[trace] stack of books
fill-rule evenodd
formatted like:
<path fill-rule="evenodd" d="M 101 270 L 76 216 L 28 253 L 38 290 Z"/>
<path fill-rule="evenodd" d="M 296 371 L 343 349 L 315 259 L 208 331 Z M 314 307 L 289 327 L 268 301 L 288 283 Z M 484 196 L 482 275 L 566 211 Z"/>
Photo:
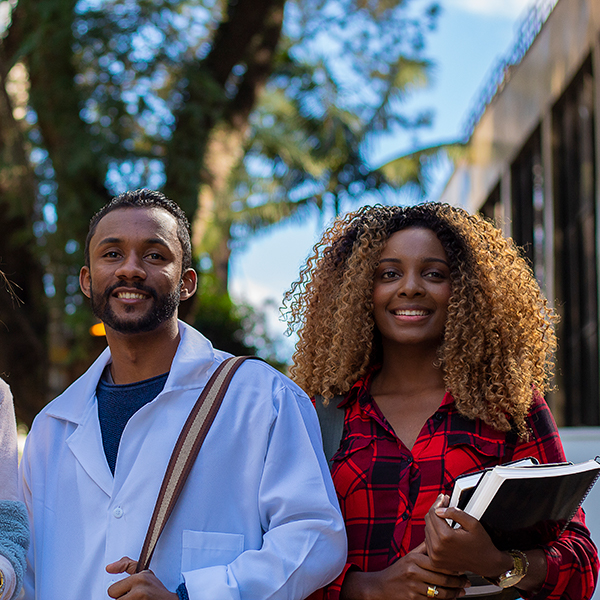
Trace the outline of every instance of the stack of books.
<path fill-rule="evenodd" d="M 533 457 L 457 478 L 450 501 L 450 506 L 458 507 L 480 521 L 497 547 L 502 550 L 518 549 L 525 551 L 553 541 L 561 535 L 600 474 L 600 463 L 598 458 L 577 464 L 569 463 L 539 464 Z M 500 588 L 480 579 L 472 578 L 472 586 L 466 591 L 469 596 L 481 596 L 501 592 Z M 455 528 L 460 525 L 451 523 Z"/>

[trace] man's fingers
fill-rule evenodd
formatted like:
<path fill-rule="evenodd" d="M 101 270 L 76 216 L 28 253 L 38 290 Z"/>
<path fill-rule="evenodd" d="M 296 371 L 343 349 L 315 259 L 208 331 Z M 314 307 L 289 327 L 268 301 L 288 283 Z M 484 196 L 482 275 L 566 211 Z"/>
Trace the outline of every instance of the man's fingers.
<path fill-rule="evenodd" d="M 122 557 L 121 559 L 106 566 L 106 571 L 109 573 L 116 574 L 123 573 L 134 574 L 137 566 L 137 562 L 128 557 Z"/>

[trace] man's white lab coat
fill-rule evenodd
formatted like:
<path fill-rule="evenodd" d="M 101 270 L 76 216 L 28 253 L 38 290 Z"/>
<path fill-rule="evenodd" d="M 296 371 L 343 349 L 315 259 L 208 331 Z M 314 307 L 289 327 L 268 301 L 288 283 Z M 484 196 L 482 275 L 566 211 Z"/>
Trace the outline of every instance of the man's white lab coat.
<path fill-rule="evenodd" d="M 184 489 L 157 546 L 150 567 L 170 592 L 184 580 L 191 600 L 299 600 L 336 577 L 346 561 L 346 537 L 335 494 L 323 454 L 316 415 L 308 398 L 295 384 L 262 362 L 246 361 L 236 373 Z M 20 468 L 22 494 L 30 515 L 32 535 L 24 597 L 45 600 L 105 600 L 109 585 L 122 576 L 108 575 L 104 566 L 126 555 L 137 560 L 170 455 L 186 418 L 211 373 L 227 355 L 213 349 L 209 341 L 194 329 L 180 322 L 181 341 L 163 392 L 133 415 L 125 428 L 120 443 L 114 477 L 109 469 L 103 449 L 95 394 L 96 386 L 104 368 L 111 359 L 108 348 L 87 372 L 38 415 L 29 434 Z"/>

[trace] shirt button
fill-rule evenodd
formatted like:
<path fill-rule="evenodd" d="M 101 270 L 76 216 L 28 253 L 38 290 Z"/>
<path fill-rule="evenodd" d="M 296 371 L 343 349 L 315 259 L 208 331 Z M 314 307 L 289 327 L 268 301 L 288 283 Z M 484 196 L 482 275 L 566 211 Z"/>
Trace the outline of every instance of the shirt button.
<path fill-rule="evenodd" d="M 113 513 L 114 517 L 118 519 L 122 517 L 124 513 L 124 511 L 119 507 L 118 507 L 114 509 Z"/>
<path fill-rule="evenodd" d="M 440 412 L 436 412 L 434 416 L 435 419 L 439 421 L 443 420 L 443 414 Z"/>

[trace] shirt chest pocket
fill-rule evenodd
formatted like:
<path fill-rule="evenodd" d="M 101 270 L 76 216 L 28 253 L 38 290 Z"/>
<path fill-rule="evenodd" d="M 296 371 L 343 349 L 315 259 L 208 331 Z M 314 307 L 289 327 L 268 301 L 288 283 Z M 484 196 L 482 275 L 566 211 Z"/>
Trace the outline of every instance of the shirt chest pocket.
<path fill-rule="evenodd" d="M 369 479 L 373 461 L 373 439 L 365 436 L 348 436 L 343 438 L 339 450 L 333 455 L 333 465 L 331 471 L 332 476 L 338 496 L 346 497 L 357 489 L 363 489 Z"/>
<path fill-rule="evenodd" d="M 461 432 L 448 434 L 444 473 L 445 485 L 445 493 L 451 492 L 455 478 L 462 474 L 476 472 L 502 463 L 506 461 L 507 446 L 504 439 L 495 439 L 474 433 Z"/>
<path fill-rule="evenodd" d="M 184 530 L 182 538 L 182 560 L 181 571 L 186 572 L 201 568 L 230 564 L 244 551 L 244 534 Z"/>

